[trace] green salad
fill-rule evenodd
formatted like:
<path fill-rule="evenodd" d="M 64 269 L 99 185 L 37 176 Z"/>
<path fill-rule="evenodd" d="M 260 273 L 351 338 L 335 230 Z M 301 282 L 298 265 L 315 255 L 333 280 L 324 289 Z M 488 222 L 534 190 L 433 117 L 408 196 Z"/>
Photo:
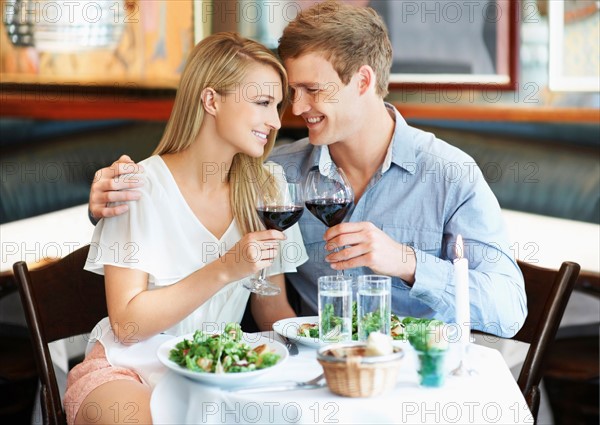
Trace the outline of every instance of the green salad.
<path fill-rule="evenodd" d="M 275 365 L 281 356 L 275 353 L 265 344 L 253 348 L 241 340 L 243 333 L 239 324 L 235 323 L 228 323 L 222 334 L 206 334 L 199 330 L 194 333 L 192 340 L 185 339 L 177 344 L 169 353 L 169 359 L 183 367 L 196 372 L 205 373 L 234 373 L 247 372 L 267 368 Z"/>
<path fill-rule="evenodd" d="M 444 351 L 448 349 L 448 340 L 444 335 L 443 327 L 444 323 L 438 320 L 431 320 L 427 322 L 420 320 L 422 321 L 416 321 L 407 328 L 408 341 L 415 350 L 422 352 L 427 352 Z"/>
<path fill-rule="evenodd" d="M 396 314 L 391 314 L 391 335 L 394 340 L 407 340 L 411 334 L 417 332 L 424 326 L 444 325 L 444 323 L 436 319 L 405 317 L 401 320 Z M 368 334 L 373 330 L 380 329 L 380 324 L 382 319 L 379 312 L 367 313 L 361 320 Z M 325 316 L 324 322 L 327 329 L 332 329 L 341 324 L 342 318 L 333 315 L 333 305 L 328 304 L 323 309 Z M 311 323 L 302 323 L 297 331 L 298 335 L 304 337 L 319 338 L 319 325 Z M 352 340 L 358 340 L 358 328 L 357 305 L 355 300 L 352 305 Z"/>
<path fill-rule="evenodd" d="M 341 317 L 334 315 L 334 308 L 333 304 L 325 304 L 323 311 L 323 315 L 322 324 L 323 332 L 326 338 L 334 337 L 339 334 L 343 324 L 343 320 Z M 319 327 L 317 326 L 316 333 L 318 339 L 319 333 Z"/>

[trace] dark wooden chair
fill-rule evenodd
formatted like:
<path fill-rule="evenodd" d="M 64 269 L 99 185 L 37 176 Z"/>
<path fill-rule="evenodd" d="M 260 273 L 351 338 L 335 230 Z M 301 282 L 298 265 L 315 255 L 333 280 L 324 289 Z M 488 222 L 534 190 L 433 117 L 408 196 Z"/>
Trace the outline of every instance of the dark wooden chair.
<path fill-rule="evenodd" d="M 521 329 L 512 339 L 530 344 L 528 351 L 517 382 L 534 417 L 537 418 L 540 399 L 539 387 L 548 350 L 555 337 L 559 325 L 579 273 L 580 267 L 576 262 L 563 262 L 558 271 L 540 267 L 527 263 L 519 261 L 518 264 L 524 276 L 528 310 L 528 315 Z"/>
<path fill-rule="evenodd" d="M 35 359 L 41 383 L 41 390 L 40 394 L 44 424 L 66 424 L 66 417 L 62 404 L 51 357 L 48 348 L 49 342 L 90 332 L 96 323 L 107 315 L 104 281 L 103 276 L 84 271 L 83 267 L 89 251 L 89 245 L 75 251 L 62 259 L 42 268 L 30 271 L 24 262 L 14 263 L 13 270 L 18 286 L 33 344 Z"/>
<path fill-rule="evenodd" d="M 599 362 L 600 354 L 600 317 L 591 323 L 575 324 L 563 327 L 558 330 L 556 338 L 551 345 L 545 364 L 543 379 L 553 415 L 555 425 L 572 424 L 600 424 L 600 366 Z M 588 271 L 581 271 L 573 292 L 579 292 L 596 298 L 600 303 L 600 273 Z"/>
<path fill-rule="evenodd" d="M 0 423 L 30 423 L 38 382 L 38 376 L 31 341 L 27 327 L 21 324 L 15 322 L 0 322 Z M 18 300 L 17 288 L 12 271 L 5 271 L 0 273 L 0 299 L 3 303 L 1 309 L 13 302 Z M 8 297 L 15 298 L 11 301 Z"/>

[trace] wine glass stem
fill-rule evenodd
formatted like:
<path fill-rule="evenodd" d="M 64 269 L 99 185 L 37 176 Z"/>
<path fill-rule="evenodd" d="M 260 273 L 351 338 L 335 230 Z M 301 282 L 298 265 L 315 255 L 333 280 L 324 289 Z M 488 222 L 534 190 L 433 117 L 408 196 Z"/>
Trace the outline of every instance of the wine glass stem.
<path fill-rule="evenodd" d="M 259 285 L 261 285 L 261 286 L 265 283 L 266 277 L 266 268 L 264 268 L 260 270 L 258 281 L 259 281 Z"/>
<path fill-rule="evenodd" d="M 339 269 L 338 271 L 337 269 L 337 277 L 340 278 L 344 277 L 344 273 L 343 269 Z M 340 248 L 338 247 L 337 246 L 334 250 L 336 253 L 340 251 Z"/>
<path fill-rule="evenodd" d="M 277 251 L 279 270 L 280 273 L 283 273 L 283 268 L 282 255 L 283 257 L 281 241 L 278 241 L 278 251 Z"/>

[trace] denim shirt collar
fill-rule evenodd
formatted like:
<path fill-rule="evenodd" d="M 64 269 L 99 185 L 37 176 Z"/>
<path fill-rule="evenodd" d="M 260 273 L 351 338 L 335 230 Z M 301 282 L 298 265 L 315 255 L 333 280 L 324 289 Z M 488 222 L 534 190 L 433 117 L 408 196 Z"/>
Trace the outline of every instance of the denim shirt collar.
<path fill-rule="evenodd" d="M 381 175 L 388 171 L 392 164 L 399 166 L 411 174 L 415 174 L 415 167 L 409 165 L 415 163 L 416 159 L 416 155 L 412 137 L 413 132 L 399 112 L 394 106 L 386 102 L 385 105 L 395 121 L 395 126 L 393 136 L 380 170 Z M 314 146 L 309 163 L 312 164 L 311 168 L 318 167 L 322 175 L 328 175 L 333 162 L 327 145 Z"/>

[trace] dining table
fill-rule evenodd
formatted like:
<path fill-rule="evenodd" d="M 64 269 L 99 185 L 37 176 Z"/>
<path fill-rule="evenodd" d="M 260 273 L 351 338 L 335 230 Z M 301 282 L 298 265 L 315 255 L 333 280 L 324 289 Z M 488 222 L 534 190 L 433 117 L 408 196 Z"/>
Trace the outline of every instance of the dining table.
<path fill-rule="evenodd" d="M 593 273 L 597 276 L 600 271 L 600 233 L 598 224 L 587 223 L 504 209 L 502 213 L 507 225 L 511 242 L 511 251 L 516 258 L 550 268 L 558 268 L 563 260 L 577 261 L 584 271 Z M 16 261 L 26 261 L 31 267 L 40 264 L 44 257 L 61 258 L 90 242 L 94 228 L 87 216 L 88 205 L 84 204 L 0 225 L 2 252 L 0 260 L 0 272 L 9 272 Z M 600 314 L 600 305 L 597 298 L 574 291 L 565 312 L 561 326 L 595 323 Z M 66 380 L 69 359 L 83 355 L 88 338 L 82 337 L 55 341 L 49 345 L 53 361 Z M 499 349 L 511 368 L 523 362 L 527 347 L 514 341 L 498 339 L 489 341 L 476 336 L 476 343 Z M 27 326 L 17 291 L 0 299 L 0 322 Z"/>
<path fill-rule="evenodd" d="M 448 390 L 462 400 L 474 400 L 481 403 L 481 398 L 495 389 L 484 389 L 483 383 L 478 384 L 477 378 L 469 377 L 465 385 L 477 384 L 474 399 L 455 391 L 453 378 L 440 390 L 428 390 L 418 387 L 414 354 L 407 353 L 403 363 L 398 385 L 392 394 L 368 399 L 346 399 L 335 396 L 325 389 L 300 391 L 274 394 L 270 393 L 259 394 L 261 400 L 277 399 L 281 396 L 297 398 L 307 404 L 306 397 L 315 397 L 318 416 L 308 409 L 313 405 L 303 405 L 303 415 L 296 423 L 326 422 L 325 405 L 327 401 L 337 403 L 326 407 L 351 405 L 350 410 L 340 410 L 335 415 L 339 423 L 357 423 L 359 419 L 366 423 L 378 423 L 380 418 L 372 412 L 391 410 L 389 422 L 398 422 L 397 409 L 403 409 L 407 423 L 436 422 L 435 414 L 422 409 L 412 414 L 414 407 L 430 408 L 429 398 L 420 399 L 428 394 L 446 397 Z M 580 222 L 503 209 L 503 214 L 510 234 L 511 250 L 516 258 L 554 269 L 564 260 L 574 260 L 582 265 L 582 270 L 598 274 L 600 270 L 600 257 L 597 250 L 600 245 L 600 234 L 598 224 Z M 87 204 L 74 207 L 0 225 L 2 248 L 0 272 L 9 272 L 16 261 L 25 261 L 34 266 L 45 257 L 62 257 L 90 242 L 94 227 L 87 218 Z M 189 406 L 188 395 L 174 401 L 160 395 L 165 388 L 175 394 L 185 391 L 206 398 L 210 402 L 226 407 L 231 404 L 217 404 L 224 400 L 233 404 L 241 395 L 227 394 L 214 388 L 205 388 L 199 384 L 168 373 L 158 384 L 153 400 L 153 413 L 165 423 L 196 423 L 202 420 L 194 417 L 199 411 Z M 471 344 L 473 354 L 486 365 L 480 375 L 491 365 L 498 368 L 491 373 L 503 375 L 490 385 L 503 394 L 510 394 L 521 402 L 514 378 L 510 376 L 505 361 L 510 367 L 518 368 L 527 350 L 526 346 L 513 340 L 493 339 L 489 341 L 475 336 L 476 344 Z M 600 307 L 597 298 L 574 291 L 560 326 L 584 324 L 598 321 Z M 63 393 L 69 359 L 83 354 L 88 338 L 81 337 L 55 341 L 49 347 Z M 314 348 L 301 347 L 300 354 L 286 361 L 285 376 L 265 376 L 262 380 L 288 378 L 306 381 L 320 372 Z M 0 322 L 26 326 L 18 292 L 14 291 L 0 300 Z M 495 423 L 526 423 L 530 417 L 527 410 L 518 410 L 512 404 Z M 474 419 L 470 423 L 480 423 L 486 414 L 493 423 L 492 411 L 473 410 Z M 356 419 L 346 420 L 363 401 L 367 402 L 366 414 L 356 415 Z M 205 413 L 207 422 L 228 423 L 230 418 L 223 421 L 209 410 Z M 279 423 L 266 415 L 254 422 Z M 307 355 L 311 369 L 302 370 Z M 469 422 L 468 417 L 462 417 L 454 423 Z M 457 404 L 447 404 L 447 415 Z M 472 404 L 462 406 L 467 415 Z M 245 395 L 241 403 L 254 399 Z M 441 421 L 452 422 L 452 415 Z M 407 367 L 412 360 L 413 370 Z M 178 406 L 178 411 L 168 406 Z M 379 407 L 379 400 L 386 400 Z M 464 394 L 472 394 L 468 388 Z M 487 347 L 477 346 L 484 343 Z"/>
<path fill-rule="evenodd" d="M 222 387 L 191 379 L 170 368 L 158 381 L 151 395 L 151 413 L 155 424 L 225 424 L 229 423 L 268 424 L 394 424 L 402 423 L 422 424 L 532 424 L 533 419 L 524 398 L 500 352 L 491 348 L 470 344 L 467 351 L 466 364 L 469 372 L 457 377 L 450 373 L 459 363 L 458 349 L 451 346 L 447 354 L 445 383 L 439 388 L 424 387 L 419 384 L 418 357 L 407 341 L 394 342 L 403 350 L 404 355 L 401 362 L 396 385 L 388 392 L 378 396 L 361 398 L 340 396 L 332 393 L 326 385 L 311 389 L 280 390 L 276 384 L 308 381 L 324 372 L 317 359 L 317 348 L 300 344 L 297 355 L 287 357 L 284 363 L 248 383 L 252 386 L 271 384 L 276 385 L 256 392 L 237 392 L 228 387 Z M 270 331 L 261 334 L 275 341 L 282 341 L 277 333 Z"/>

